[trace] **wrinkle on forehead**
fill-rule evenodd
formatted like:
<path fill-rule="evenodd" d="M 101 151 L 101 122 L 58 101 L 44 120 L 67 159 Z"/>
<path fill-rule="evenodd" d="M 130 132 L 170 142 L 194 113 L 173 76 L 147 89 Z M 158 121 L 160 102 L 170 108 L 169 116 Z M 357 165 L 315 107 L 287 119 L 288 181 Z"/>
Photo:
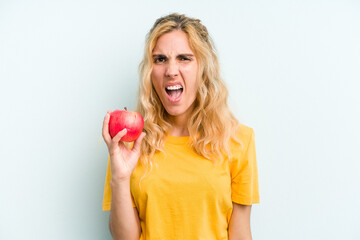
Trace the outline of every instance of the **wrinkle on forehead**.
<path fill-rule="evenodd" d="M 186 33 L 185 33 L 181 31 L 178 30 L 167 33 L 163 35 L 159 38 L 153 51 L 153 54 L 162 54 L 168 56 L 175 56 L 181 54 L 194 54 L 189 45 L 189 42 Z"/>

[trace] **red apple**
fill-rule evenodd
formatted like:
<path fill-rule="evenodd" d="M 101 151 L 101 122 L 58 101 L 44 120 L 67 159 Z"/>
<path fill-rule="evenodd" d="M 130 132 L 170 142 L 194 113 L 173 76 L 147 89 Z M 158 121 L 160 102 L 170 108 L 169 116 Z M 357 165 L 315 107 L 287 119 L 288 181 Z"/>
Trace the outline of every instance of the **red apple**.
<path fill-rule="evenodd" d="M 144 123 L 143 117 L 137 112 L 131 111 L 127 111 L 126 107 L 125 106 L 125 110 L 116 110 L 111 113 L 110 112 L 109 127 L 109 132 L 112 138 L 113 138 L 117 133 L 125 128 L 127 129 L 127 134 L 121 138 L 121 141 L 127 142 L 131 142 L 137 139 L 140 135 L 143 129 Z"/>

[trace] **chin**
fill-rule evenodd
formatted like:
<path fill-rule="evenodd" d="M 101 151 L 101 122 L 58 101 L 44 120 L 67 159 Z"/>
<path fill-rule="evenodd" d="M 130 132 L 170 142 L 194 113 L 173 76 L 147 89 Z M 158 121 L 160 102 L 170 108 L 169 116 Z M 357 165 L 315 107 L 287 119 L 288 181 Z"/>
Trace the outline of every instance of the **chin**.
<path fill-rule="evenodd" d="M 173 116 L 175 117 L 180 115 L 184 113 L 186 111 L 172 110 L 174 109 L 168 110 L 170 109 L 165 109 L 168 115 Z"/>
<path fill-rule="evenodd" d="M 167 114 L 172 117 L 178 117 L 182 116 L 187 115 L 190 117 L 192 111 L 194 107 L 194 103 L 183 102 L 180 102 L 176 104 L 170 104 L 165 100 L 163 101 L 162 102 L 163 106 Z M 194 102 L 196 100 L 192 101 Z"/>
<path fill-rule="evenodd" d="M 175 117 L 181 116 L 185 114 L 190 116 L 191 113 L 190 108 L 191 107 L 187 107 L 187 108 L 183 106 L 182 107 L 178 106 L 172 106 L 164 109 L 166 110 L 166 111 L 170 116 Z"/>

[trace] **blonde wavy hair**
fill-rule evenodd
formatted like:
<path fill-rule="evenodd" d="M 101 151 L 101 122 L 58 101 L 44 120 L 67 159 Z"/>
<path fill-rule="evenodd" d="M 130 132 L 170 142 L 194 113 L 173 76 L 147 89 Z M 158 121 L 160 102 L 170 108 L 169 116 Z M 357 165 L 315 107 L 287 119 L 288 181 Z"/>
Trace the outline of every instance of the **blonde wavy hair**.
<path fill-rule="evenodd" d="M 235 136 L 239 123 L 230 110 L 227 103 L 228 91 L 223 80 L 220 76 L 219 65 L 213 42 L 208 33 L 206 27 L 201 24 L 200 20 L 188 17 L 184 15 L 174 13 L 157 19 L 147 36 L 146 40 L 144 57 L 139 66 L 140 78 L 139 94 L 137 110 L 144 118 L 144 129 L 146 135 L 142 143 L 141 149 L 140 162 L 146 166 L 153 166 L 152 158 L 155 153 L 162 150 L 165 138 L 172 126 L 167 113 L 162 104 L 152 84 L 151 75 L 153 64 L 153 59 L 152 54 L 158 39 L 164 34 L 177 30 L 183 31 L 187 35 L 190 47 L 194 53 L 199 65 L 197 78 L 198 84 L 198 89 L 193 111 L 188 121 L 188 128 L 190 135 L 190 145 L 196 153 L 208 159 L 213 160 L 215 164 L 217 159 L 222 161 L 225 158 L 229 159 L 231 155 L 229 141 L 233 139 L 238 142 Z"/>

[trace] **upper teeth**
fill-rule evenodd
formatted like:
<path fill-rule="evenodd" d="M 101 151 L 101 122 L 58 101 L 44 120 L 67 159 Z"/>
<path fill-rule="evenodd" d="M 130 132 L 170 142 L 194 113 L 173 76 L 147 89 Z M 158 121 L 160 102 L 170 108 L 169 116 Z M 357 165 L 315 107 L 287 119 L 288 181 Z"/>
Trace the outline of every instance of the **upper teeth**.
<path fill-rule="evenodd" d="M 165 89 L 169 90 L 177 90 L 182 88 L 181 85 L 177 85 L 175 86 L 170 86 Z"/>

